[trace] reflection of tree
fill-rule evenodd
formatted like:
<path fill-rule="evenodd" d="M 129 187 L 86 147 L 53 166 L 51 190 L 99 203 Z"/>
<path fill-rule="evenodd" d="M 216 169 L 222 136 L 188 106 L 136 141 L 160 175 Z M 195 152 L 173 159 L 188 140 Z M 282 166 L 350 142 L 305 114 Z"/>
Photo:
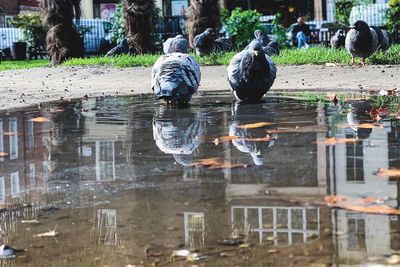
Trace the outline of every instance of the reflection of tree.
<path fill-rule="evenodd" d="M 177 163 L 187 166 L 192 164 L 191 156 L 195 149 L 199 147 L 201 141 L 202 129 L 200 115 L 191 112 L 187 110 L 177 109 L 172 110 L 161 110 L 153 117 L 153 136 L 159 149 L 166 154 L 172 154 Z"/>
<path fill-rule="evenodd" d="M 237 127 L 241 125 L 262 122 L 273 122 L 273 114 L 265 108 L 264 103 L 252 104 L 242 104 L 236 103 L 232 108 L 232 121 L 229 132 L 229 135 L 239 137 L 239 139 L 232 141 L 233 145 L 240 151 L 250 155 L 255 165 L 261 165 L 265 162 L 262 153 L 263 152 L 274 144 L 274 139 L 268 142 L 250 141 L 247 139 L 266 137 L 266 128 L 264 127 L 253 129 L 246 129 Z"/>

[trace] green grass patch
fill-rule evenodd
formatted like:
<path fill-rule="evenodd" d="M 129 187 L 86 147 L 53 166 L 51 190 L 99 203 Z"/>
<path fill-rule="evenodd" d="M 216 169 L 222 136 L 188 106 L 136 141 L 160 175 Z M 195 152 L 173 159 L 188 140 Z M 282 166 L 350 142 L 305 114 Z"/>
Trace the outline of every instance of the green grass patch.
<path fill-rule="evenodd" d="M 280 55 L 272 58 L 277 65 L 303 65 L 308 64 L 319 65 L 323 65 L 327 63 L 342 64 L 350 64 L 351 58 L 349 54 L 343 49 L 332 49 L 320 46 L 316 46 L 308 49 L 283 49 Z M 161 54 L 146 54 L 136 56 L 124 55 L 113 57 L 107 57 L 101 56 L 97 57 L 79 58 L 71 59 L 65 62 L 62 66 L 94 66 L 127 67 L 151 67 Z M 400 64 L 400 44 L 390 46 L 390 49 L 384 52 L 377 52 L 367 60 L 367 64 Z M 226 53 L 217 53 L 201 58 L 192 54 L 199 63 L 204 66 L 221 65 L 228 65 L 230 61 L 236 52 L 230 52 Z M 0 70 L 22 69 L 47 66 L 48 60 L 32 60 L 30 61 L 4 61 L 0 63 Z"/>
<path fill-rule="evenodd" d="M 21 69 L 26 69 L 40 67 L 44 67 L 48 65 L 49 64 L 48 60 L 40 59 L 40 60 L 20 61 L 2 61 L 0 64 L 0 71 L 8 70 Z"/>

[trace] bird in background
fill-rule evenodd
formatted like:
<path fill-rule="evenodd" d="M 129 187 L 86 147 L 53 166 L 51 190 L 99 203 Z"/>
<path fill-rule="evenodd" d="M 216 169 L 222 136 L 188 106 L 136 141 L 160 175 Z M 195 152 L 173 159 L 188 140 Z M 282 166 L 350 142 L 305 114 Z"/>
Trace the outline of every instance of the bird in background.
<path fill-rule="evenodd" d="M 261 30 L 257 29 L 256 31 L 255 29 L 254 36 L 256 38 L 252 40 L 256 40 L 260 42 L 265 54 L 266 54 L 269 56 L 275 56 L 279 55 L 280 51 L 279 50 L 279 44 L 275 41 L 271 41 L 268 35 L 266 34 Z M 248 46 L 244 49 L 248 49 L 249 45 Z"/>
<path fill-rule="evenodd" d="M 153 66 L 152 71 L 151 87 L 157 99 L 165 100 L 168 104 L 172 104 L 180 106 L 186 106 L 191 99 L 193 94 L 196 93 L 200 83 L 201 76 L 200 67 L 194 58 L 187 53 L 187 41 L 181 36 L 177 36 L 172 40 L 165 42 L 163 47 L 166 54 L 159 57 Z"/>
<path fill-rule="evenodd" d="M 346 32 L 344 29 L 338 29 L 335 34 L 331 37 L 330 44 L 331 44 L 331 48 L 333 48 L 337 49 L 345 46 Z"/>
<path fill-rule="evenodd" d="M 222 37 L 217 38 L 215 33 L 213 29 L 211 28 L 207 28 L 204 32 L 194 37 L 194 47 L 195 51 L 198 56 L 204 56 L 208 55 L 212 53 L 223 52 L 232 51 L 233 47 L 232 41 L 228 38 Z"/>
<path fill-rule="evenodd" d="M 385 30 L 380 29 L 380 28 L 375 26 L 371 26 L 372 29 L 374 29 L 377 35 L 378 39 L 378 44 L 377 49 L 380 50 L 385 51 L 389 48 L 390 44 L 390 38 L 388 32 Z"/>
<path fill-rule="evenodd" d="M 260 100 L 265 93 L 271 88 L 276 77 L 276 66 L 270 57 L 266 55 L 262 47 L 261 42 L 257 40 L 253 40 L 244 50 L 236 54 L 232 59 L 228 67 L 228 80 L 233 94 L 238 101 L 249 101 L 251 102 Z"/>
<path fill-rule="evenodd" d="M 364 67 L 365 65 L 365 59 L 371 56 L 376 50 L 378 46 L 378 37 L 375 30 L 369 27 L 369 25 L 364 21 L 358 20 L 360 21 L 355 22 L 354 25 L 346 35 L 345 43 L 345 47 L 347 51 L 352 57 L 352 64 L 354 64 L 357 57 L 361 58 L 361 62 Z"/>

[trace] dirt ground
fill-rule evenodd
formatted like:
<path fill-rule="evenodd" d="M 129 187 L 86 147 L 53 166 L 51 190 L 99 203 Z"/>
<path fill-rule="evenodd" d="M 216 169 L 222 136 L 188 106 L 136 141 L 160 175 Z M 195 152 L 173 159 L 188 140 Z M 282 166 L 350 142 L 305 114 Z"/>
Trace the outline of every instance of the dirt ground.
<path fill-rule="evenodd" d="M 6 109 L 34 105 L 43 102 L 64 99 L 78 98 L 86 96 L 91 97 L 111 95 L 126 95 L 151 93 L 150 82 L 150 76 L 151 68 L 138 67 L 134 68 L 88 67 L 59 67 L 55 68 L 39 68 L 27 70 L 0 71 L 0 109 Z M 367 66 L 362 68 L 358 66 L 326 66 L 305 65 L 301 66 L 278 66 L 277 78 L 271 90 L 289 90 L 330 92 L 331 91 L 363 91 L 400 88 L 400 66 L 385 65 L 381 66 Z M 202 77 L 200 91 L 230 90 L 227 82 L 226 66 L 207 66 L 202 68 Z"/>

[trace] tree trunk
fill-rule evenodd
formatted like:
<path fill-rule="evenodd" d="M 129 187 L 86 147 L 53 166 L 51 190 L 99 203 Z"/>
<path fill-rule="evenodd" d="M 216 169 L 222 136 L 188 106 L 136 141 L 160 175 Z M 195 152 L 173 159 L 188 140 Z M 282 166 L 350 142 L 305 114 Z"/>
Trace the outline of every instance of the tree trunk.
<path fill-rule="evenodd" d="M 189 33 L 189 41 L 191 46 L 193 47 L 193 41 L 195 36 L 203 32 L 206 28 L 211 28 L 215 29 L 220 27 L 220 5 L 218 0 L 190 0 L 189 15 L 188 25 Z"/>
<path fill-rule="evenodd" d="M 130 50 L 138 54 L 147 53 L 153 53 L 155 49 L 154 45 L 153 32 L 153 16 L 155 5 L 153 0 L 124 0 L 124 9 L 126 13 L 125 20 L 125 26 L 127 35 L 127 39 Z"/>

